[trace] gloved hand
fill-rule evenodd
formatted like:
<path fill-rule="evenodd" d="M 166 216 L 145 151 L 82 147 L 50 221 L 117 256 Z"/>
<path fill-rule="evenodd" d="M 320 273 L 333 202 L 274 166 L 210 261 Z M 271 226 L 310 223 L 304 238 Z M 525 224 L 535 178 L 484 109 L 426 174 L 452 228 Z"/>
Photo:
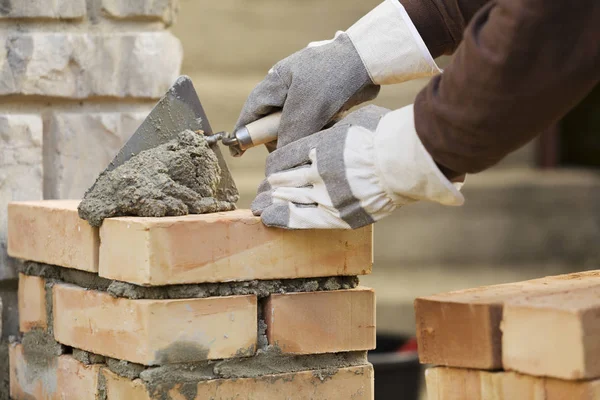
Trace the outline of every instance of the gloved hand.
<path fill-rule="evenodd" d="M 259 193 L 251 207 L 254 215 L 260 215 L 265 225 L 291 229 L 352 229 L 371 224 L 387 216 L 398 207 L 422 200 L 435 202 L 445 205 L 462 205 L 464 199 L 460 191 L 461 183 L 451 183 L 441 172 L 418 138 L 413 121 L 413 107 L 410 105 L 395 111 L 375 106 L 368 106 L 351 113 L 332 127 L 279 148 L 268 156 L 266 168 L 267 177 L 259 187 Z"/>
<path fill-rule="evenodd" d="M 346 31 L 338 32 L 332 40 L 311 43 L 305 48 L 277 63 L 269 72 L 265 79 L 252 91 L 245 104 L 234 130 L 282 109 L 282 117 L 278 134 L 277 147 L 281 147 L 324 128 L 337 114 L 376 97 L 381 85 L 401 82 L 420 77 L 430 76 L 440 72 L 408 15 L 398 0 L 386 0 Z"/>

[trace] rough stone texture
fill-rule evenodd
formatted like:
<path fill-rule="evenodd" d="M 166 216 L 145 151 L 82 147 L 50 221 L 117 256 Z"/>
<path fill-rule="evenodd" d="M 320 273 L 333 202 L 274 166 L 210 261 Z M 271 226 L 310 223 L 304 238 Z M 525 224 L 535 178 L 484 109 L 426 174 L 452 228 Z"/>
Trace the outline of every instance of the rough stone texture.
<path fill-rule="evenodd" d="M 54 112 L 48 115 L 44 122 L 44 167 L 46 178 L 44 182 L 44 197 L 54 199 L 81 199 L 87 189 L 91 187 L 97 177 L 109 164 L 128 139 L 137 129 L 150 111 L 148 106 L 148 111 L 142 112 L 87 113 L 83 112 L 72 113 Z"/>
<path fill-rule="evenodd" d="M 107 16 L 119 19 L 159 19 L 168 24 L 172 23 L 178 10 L 179 0 L 130 0 L 126 1 L 120 0 L 102 0 L 102 9 Z"/>
<path fill-rule="evenodd" d="M 78 361 L 82 363 L 87 365 L 96 364 L 104 364 L 106 361 L 106 357 L 92 353 L 82 350 L 73 348 L 72 353 L 72 357 Z"/>
<path fill-rule="evenodd" d="M 16 269 L 13 261 L 7 257 L 7 219 L 6 207 L 10 201 L 23 200 L 37 200 L 42 198 L 42 181 L 43 177 L 42 168 L 42 119 L 34 115 L 13 114 L 15 115 L 0 114 L 0 280 L 16 278 Z M 3 63 L 0 55 L 0 65 Z"/>
<path fill-rule="evenodd" d="M 182 58 L 182 48 L 178 39 L 168 32 L 143 32 L 141 33 L 22 33 L 0 34 L 0 95 L 16 94 L 39 95 L 76 98 L 100 96 L 157 98 L 163 95 L 177 78 Z"/>
<path fill-rule="evenodd" d="M 45 201 L 19 202 L 10 203 L 8 209 L 8 253 L 13 257 L 93 272 L 98 272 L 99 235 L 97 229 L 92 227 L 85 221 L 79 218 L 77 212 L 78 200 L 46 200 Z"/>
<path fill-rule="evenodd" d="M 90 190 L 86 192 L 78 208 L 80 217 L 86 220 L 93 226 L 100 226 L 105 218 L 124 216 L 159 217 L 209 213 L 234 210 L 235 204 L 217 199 L 217 190 L 220 181 L 221 171 L 216 155 L 209 147 L 203 135 L 187 130 L 180 133 L 177 138 L 157 147 L 142 152 L 116 168 L 101 175 Z"/>
<path fill-rule="evenodd" d="M 40 18 L 63 19 L 71 19 L 84 17 L 86 14 L 86 4 L 85 0 L 30 0 L 26 1 L 22 0 L 3 0 L 0 4 L 0 19 L 9 18 Z"/>

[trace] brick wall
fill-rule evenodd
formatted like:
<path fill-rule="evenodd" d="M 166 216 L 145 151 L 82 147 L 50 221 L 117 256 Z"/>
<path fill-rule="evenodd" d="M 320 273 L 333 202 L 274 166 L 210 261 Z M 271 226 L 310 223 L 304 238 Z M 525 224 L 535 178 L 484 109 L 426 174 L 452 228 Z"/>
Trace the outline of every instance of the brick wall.
<path fill-rule="evenodd" d="M 70 0 L 36 1 L 4 0 L 0 6 L 0 288 L 15 287 L 15 265 L 6 254 L 6 206 L 9 201 L 80 197 L 138 126 L 157 100 L 178 76 L 182 60 L 182 47 L 178 39 L 168 31 L 178 7 L 177 0 Z M 5 297 L 4 337 L 17 332 L 14 316 L 7 315 L 6 298 L 15 296 L 14 290 L 1 289 L 0 293 Z"/>

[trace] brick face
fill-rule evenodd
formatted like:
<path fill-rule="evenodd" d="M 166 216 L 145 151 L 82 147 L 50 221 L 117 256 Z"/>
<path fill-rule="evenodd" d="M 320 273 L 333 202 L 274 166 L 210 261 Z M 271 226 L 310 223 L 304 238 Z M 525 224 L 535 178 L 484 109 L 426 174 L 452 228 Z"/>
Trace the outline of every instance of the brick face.
<path fill-rule="evenodd" d="M 200 361 L 208 359 L 220 359 L 253 354 L 256 346 L 257 333 L 257 301 L 255 296 L 239 296 L 176 300 L 133 300 L 122 298 L 114 298 L 107 293 L 84 289 L 73 285 L 60 284 L 53 286 L 53 301 L 54 333 L 56 340 L 63 344 L 111 357 L 147 365 L 152 365 Z"/>
<path fill-rule="evenodd" d="M 11 203 L 8 208 L 9 221 L 8 226 L 8 252 L 13 257 L 92 272 L 98 272 L 98 251 L 99 243 L 98 230 L 90 226 L 86 221 L 79 218 L 77 211 L 79 201 L 59 200 L 47 200 L 40 202 L 21 202 Z"/>
<path fill-rule="evenodd" d="M 5 279 L 16 278 L 15 269 L 6 254 L 7 240 L 7 218 L 6 207 L 10 201 L 19 200 L 38 200 L 42 198 L 43 177 L 42 156 L 42 146 L 43 138 L 42 119 L 37 115 L 17 114 L 0 114 L 0 281 Z"/>
<path fill-rule="evenodd" d="M 19 344 L 11 344 L 9 348 L 10 368 L 10 396 L 16 400 L 40 399 L 49 400 L 97 400 L 98 386 L 98 378 L 100 371 L 100 365 L 84 365 L 68 355 L 64 355 L 51 359 L 46 360 L 43 365 L 30 363 L 25 356 L 23 346 Z"/>
<path fill-rule="evenodd" d="M 360 287 L 350 290 L 281 294 L 272 294 L 266 304 L 265 313 L 269 343 L 278 346 L 283 353 L 304 354 L 329 353 L 375 349 L 375 294 L 372 289 Z"/>
<path fill-rule="evenodd" d="M 144 285 L 157 285 L 191 283 L 236 281 L 258 279 L 276 279 L 346 275 L 361 275 L 370 273 L 372 264 L 372 226 L 354 230 L 336 230 L 330 231 L 308 230 L 289 231 L 268 228 L 248 210 L 238 210 L 230 212 L 178 217 L 148 218 L 127 217 L 106 219 L 100 229 L 101 241 L 99 274 L 104 277 Z"/>
<path fill-rule="evenodd" d="M 21 332 L 26 332 L 35 328 L 46 329 L 48 323 L 46 309 L 46 302 L 45 279 L 35 276 L 30 276 L 19 274 L 18 304 L 19 310 L 19 324 Z"/>
<path fill-rule="evenodd" d="M 175 399 L 202 400 L 212 399 L 259 400 L 277 400 L 286 399 L 301 400 L 334 399 L 373 400 L 373 369 L 371 365 L 354 367 L 344 368 L 339 370 L 329 378 L 322 380 L 312 371 L 274 375 L 268 375 L 257 378 L 247 378 L 227 380 L 218 379 L 198 383 L 195 396 L 191 398 L 179 392 L 178 387 L 173 388 L 168 394 Z M 139 379 L 132 381 L 118 376 L 107 370 L 102 370 L 106 380 L 107 400 L 150 400 L 151 398 L 144 385 Z"/>
<path fill-rule="evenodd" d="M 52 113 L 46 118 L 44 127 L 45 133 L 44 162 L 46 177 L 44 184 L 44 194 L 46 198 L 67 199 L 80 199 L 118 152 L 122 146 L 137 129 L 150 111 L 149 107 L 145 112 L 83 113 L 64 113 L 56 112 Z"/>
<path fill-rule="evenodd" d="M 176 80 L 182 60 L 182 48 L 178 39 L 168 32 L 144 32 L 140 33 L 115 33 L 107 34 L 85 33 L 26 33 L 0 34 L 0 95 L 16 94 L 39 95 L 74 98 L 78 99 L 97 96 L 155 98 L 162 96 L 170 86 Z"/>

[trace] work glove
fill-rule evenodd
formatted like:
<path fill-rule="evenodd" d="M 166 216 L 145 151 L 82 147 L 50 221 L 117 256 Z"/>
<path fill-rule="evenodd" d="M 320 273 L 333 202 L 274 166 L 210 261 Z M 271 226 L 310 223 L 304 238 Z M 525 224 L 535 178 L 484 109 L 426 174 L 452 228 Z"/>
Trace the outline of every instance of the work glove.
<path fill-rule="evenodd" d="M 311 43 L 305 48 L 280 61 L 271 69 L 266 77 L 249 95 L 234 129 L 238 129 L 267 115 L 282 110 L 282 115 L 278 133 L 277 147 L 281 147 L 324 128 L 338 114 L 364 102 L 374 99 L 379 93 L 380 85 L 398 83 L 412 79 L 434 75 L 440 71 L 399 0 L 386 0 L 347 30 L 338 32 L 332 40 Z"/>
<path fill-rule="evenodd" d="M 413 121 L 413 107 L 410 105 L 395 111 L 375 106 L 368 106 L 351 113 L 332 127 L 279 148 L 267 156 L 266 178 L 260 185 L 258 194 L 251 206 L 253 213 L 260 216 L 265 225 L 290 229 L 353 229 L 371 224 L 389 215 L 398 207 L 423 200 L 448 205 L 463 205 L 464 199 L 460 191 L 462 183 L 451 183 L 439 169 L 418 138 Z"/>

